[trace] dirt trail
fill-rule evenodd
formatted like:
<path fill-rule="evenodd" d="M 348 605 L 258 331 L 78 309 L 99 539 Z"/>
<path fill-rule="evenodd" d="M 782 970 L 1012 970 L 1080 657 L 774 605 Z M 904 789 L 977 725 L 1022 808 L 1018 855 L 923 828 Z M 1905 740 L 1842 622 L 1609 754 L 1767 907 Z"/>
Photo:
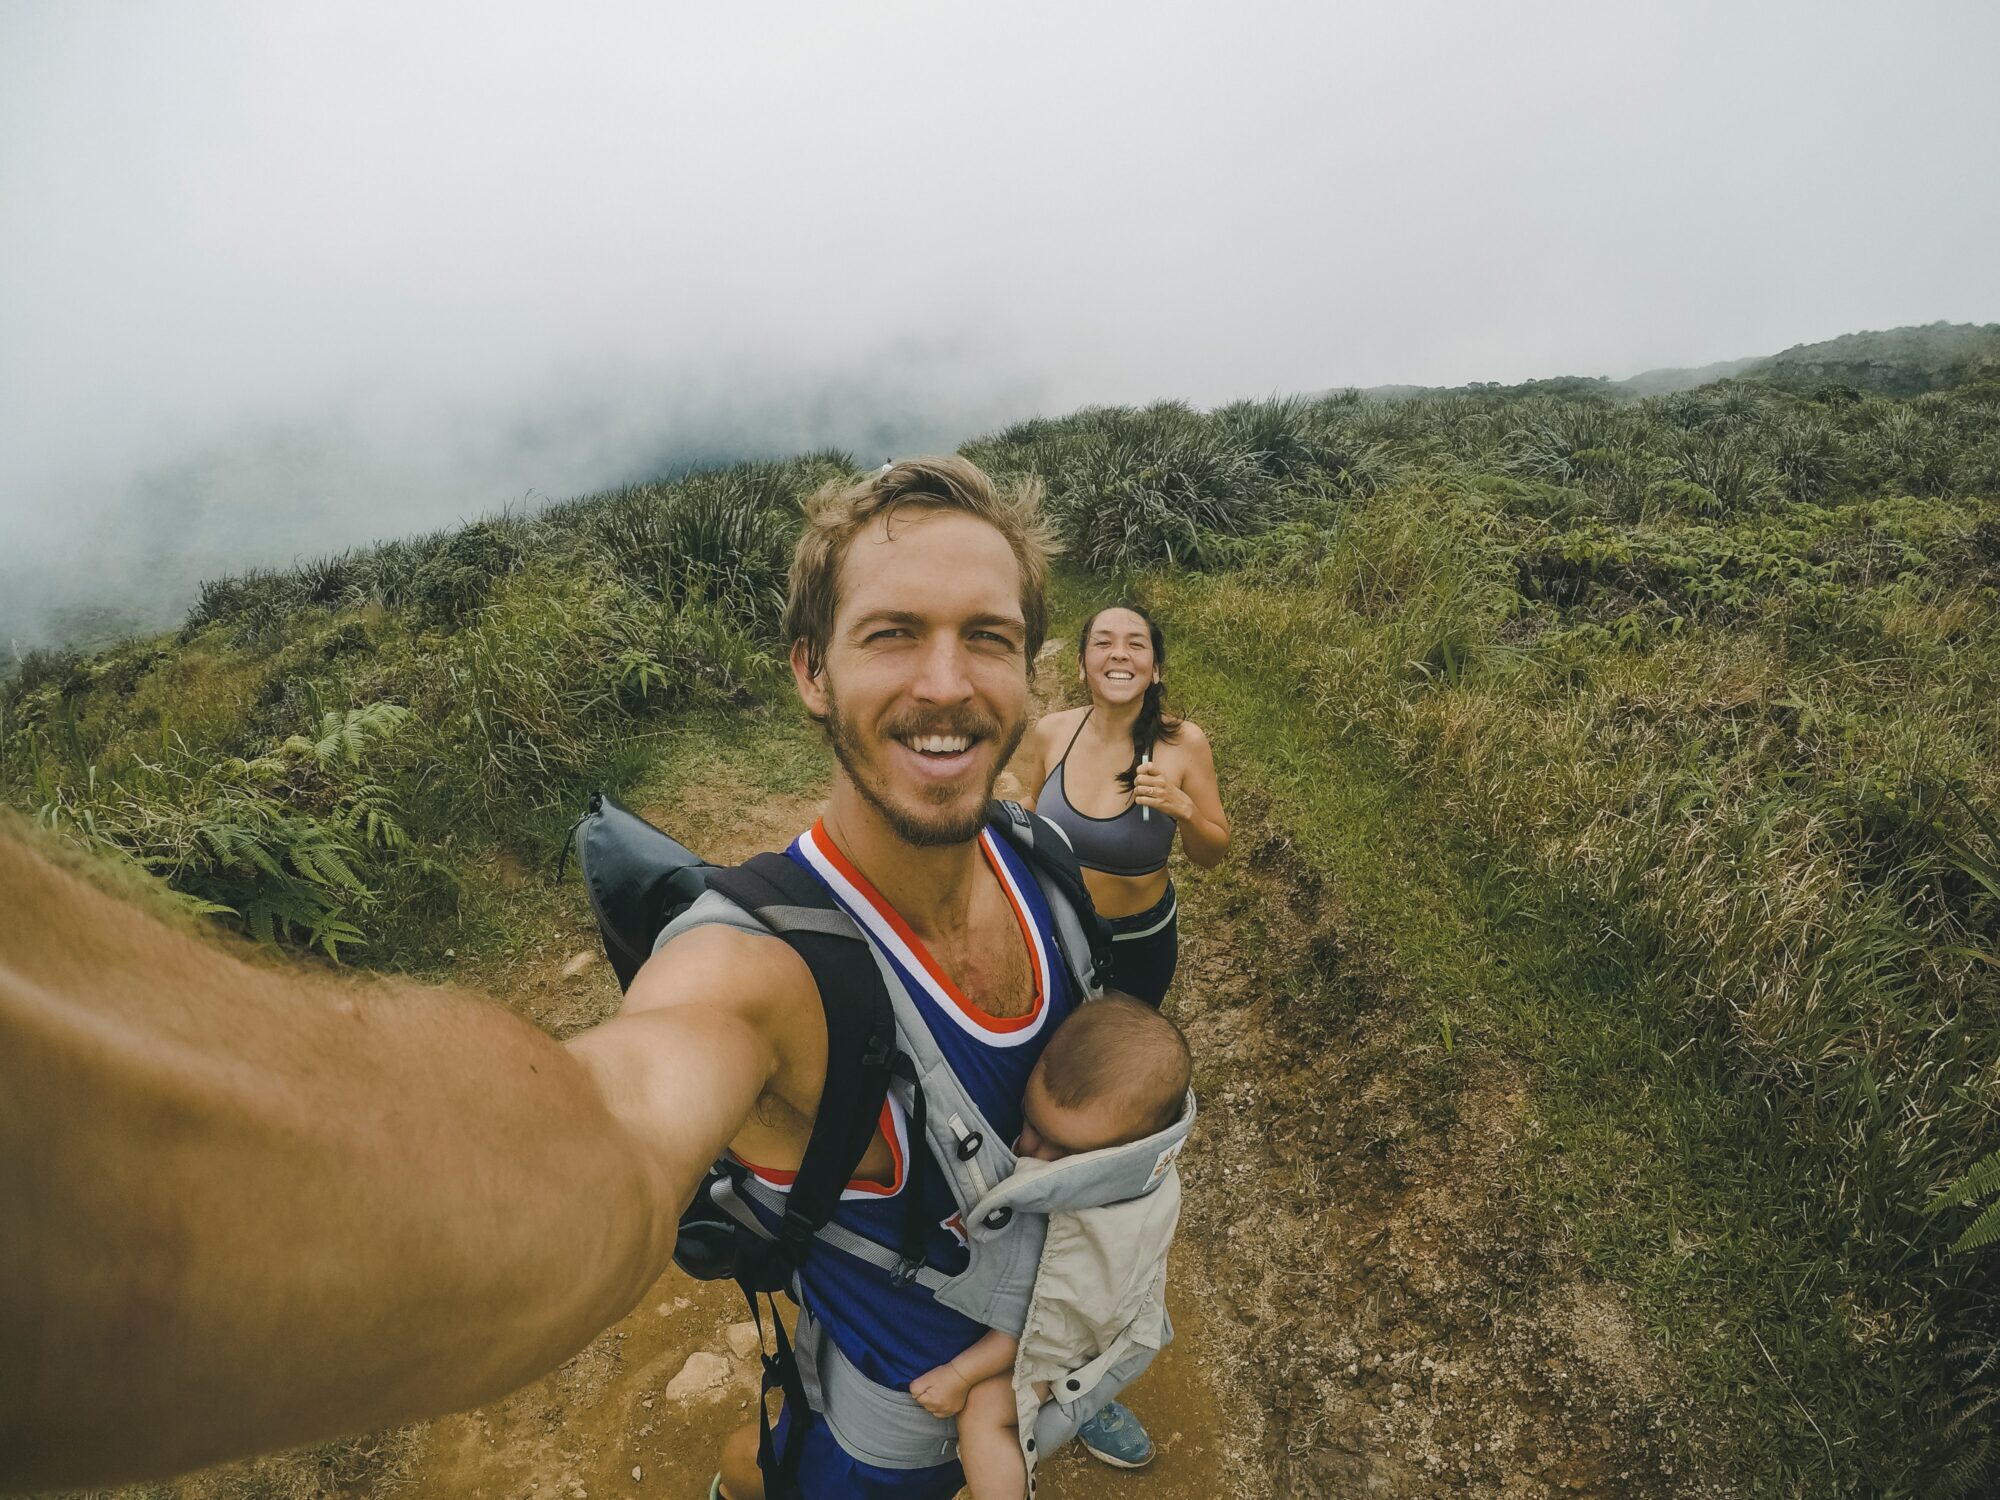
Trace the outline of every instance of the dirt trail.
<path fill-rule="evenodd" d="M 409 1488 L 419 1493 L 476 1497 L 558 1497 L 654 1494 L 705 1496 L 721 1437 L 753 1415 L 759 1368 L 746 1308 L 732 1284 L 701 1284 L 670 1271 L 628 1316 L 560 1370 L 493 1405 L 432 1422 L 412 1458 Z M 1185 1235 L 1175 1251 L 1170 1302 L 1178 1337 L 1130 1399 L 1160 1443 L 1161 1459 L 1145 1474 L 1118 1473 L 1071 1451 L 1043 1465 L 1037 1493 L 1049 1500 L 1128 1493 L 1166 1500 L 1269 1492 L 1244 1480 L 1259 1468 L 1257 1432 L 1235 1325 L 1213 1318 L 1207 1297 L 1194 1291 L 1212 1278 L 1206 1255 Z M 735 860 L 785 843 L 817 815 L 815 800 L 758 793 L 749 770 L 721 765 L 675 801 L 640 811 L 718 860 Z M 606 966 L 581 946 L 557 962 L 558 944 L 512 986 L 509 1002 L 559 1035 L 588 1024 L 615 1007 L 617 991 Z"/>
<path fill-rule="evenodd" d="M 1656 1434 L 1681 1412 L 1654 1375 L 1615 1296 L 1570 1278 L 1545 1248 L 1526 1241 L 1509 1199 L 1507 1157 L 1527 1125 L 1520 1086 L 1499 1064 L 1459 1063 L 1446 1078 L 1418 1045 L 1392 973 L 1381 961 L 1350 952 L 1334 894 L 1303 873 L 1282 833 L 1244 796 L 1235 859 L 1217 875 L 1182 875 L 1184 958 L 1169 1009 L 1191 1034 L 1203 1113 L 1183 1166 L 1187 1206 L 1174 1258 L 1169 1302 L 1180 1336 L 1128 1398 L 1161 1445 L 1157 1463 L 1140 1475 L 1113 1472 L 1071 1449 L 1045 1465 L 1040 1493 L 1051 1500 L 1126 1494 L 1168 1500 L 1237 1496 L 1643 1496 L 1715 1492 L 1676 1473 Z M 410 1456 L 403 1492 L 497 1498 L 705 1494 L 721 1435 L 752 1415 L 758 1365 L 738 1293 L 668 1274 L 629 1316 L 559 1371 L 496 1404 L 429 1424 Z M 815 816 L 812 799 L 757 794 L 752 769 L 721 766 L 697 788 L 647 814 L 722 859 L 780 846 Z M 602 962 L 560 963 L 552 952 L 511 999 L 559 1034 L 608 1013 L 617 996 Z"/>

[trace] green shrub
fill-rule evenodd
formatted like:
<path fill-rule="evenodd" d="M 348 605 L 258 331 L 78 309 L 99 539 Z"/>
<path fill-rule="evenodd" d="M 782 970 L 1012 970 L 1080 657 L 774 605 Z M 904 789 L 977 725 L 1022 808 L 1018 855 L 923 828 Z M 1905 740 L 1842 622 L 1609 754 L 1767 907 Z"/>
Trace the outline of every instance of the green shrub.
<path fill-rule="evenodd" d="M 377 901 L 384 864 L 403 855 L 409 845 L 392 794 L 369 774 L 372 750 L 396 737 L 408 711 L 388 703 L 324 714 L 310 735 L 295 736 L 255 759 L 198 755 L 173 736 L 164 737 L 157 754 L 115 779 L 100 775 L 95 764 L 37 768 L 44 798 L 37 811 L 42 821 L 85 843 L 111 847 L 183 892 L 196 910 L 227 916 L 258 940 L 293 939 L 338 958 L 341 948 L 367 941 L 361 922 Z"/>
<path fill-rule="evenodd" d="M 753 476 L 733 471 L 695 476 L 676 485 L 627 491 L 595 517 L 594 526 L 609 562 L 624 577 L 677 607 L 691 601 L 729 605 L 747 612 L 755 621 L 774 626 L 782 608 L 791 546 L 796 534 L 796 514 L 777 509 Z"/>
<path fill-rule="evenodd" d="M 85 658 L 81 652 L 62 647 L 32 648 L 19 656 L 12 674 L 6 679 L 4 702 L 10 707 L 37 690 L 78 680 Z"/>
<path fill-rule="evenodd" d="M 252 635 L 284 617 L 300 600 L 293 577 L 267 570 L 252 570 L 240 575 L 204 581 L 199 586 L 197 600 L 185 620 L 180 637 L 184 644 L 209 625 L 227 625 L 241 634 L 247 628 Z"/>

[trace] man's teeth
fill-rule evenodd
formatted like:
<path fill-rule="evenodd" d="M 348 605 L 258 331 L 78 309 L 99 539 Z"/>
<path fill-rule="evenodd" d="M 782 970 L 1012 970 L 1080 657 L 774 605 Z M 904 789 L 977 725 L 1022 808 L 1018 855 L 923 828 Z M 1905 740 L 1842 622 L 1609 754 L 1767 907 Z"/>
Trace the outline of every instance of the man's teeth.
<path fill-rule="evenodd" d="M 938 736 L 934 735 L 914 739 L 908 742 L 917 750 L 924 753 L 945 754 L 959 753 L 969 748 L 971 743 L 970 738 L 959 736 Z"/>

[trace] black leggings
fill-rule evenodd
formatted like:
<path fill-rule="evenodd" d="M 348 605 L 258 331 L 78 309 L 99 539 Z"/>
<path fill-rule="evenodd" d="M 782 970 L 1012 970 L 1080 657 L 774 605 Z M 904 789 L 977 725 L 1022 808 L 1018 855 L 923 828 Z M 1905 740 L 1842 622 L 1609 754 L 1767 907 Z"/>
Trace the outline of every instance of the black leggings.
<path fill-rule="evenodd" d="M 1177 904 L 1172 882 L 1159 902 L 1141 913 L 1109 919 L 1113 937 L 1112 971 L 1106 988 L 1119 990 L 1158 1008 L 1173 979 L 1178 959 Z"/>

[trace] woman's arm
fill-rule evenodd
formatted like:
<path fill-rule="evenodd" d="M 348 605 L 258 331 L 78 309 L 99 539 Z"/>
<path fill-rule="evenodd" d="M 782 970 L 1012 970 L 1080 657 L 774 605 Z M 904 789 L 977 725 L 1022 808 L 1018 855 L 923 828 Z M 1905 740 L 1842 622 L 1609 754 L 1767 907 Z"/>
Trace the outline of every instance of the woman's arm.
<path fill-rule="evenodd" d="M 1188 857 L 1199 867 L 1212 868 L 1228 853 L 1232 831 L 1221 802 L 1211 748 L 1205 733 L 1191 720 L 1183 720 L 1175 743 L 1182 763 L 1172 781 L 1155 764 L 1141 769 L 1135 781 L 1134 800 L 1144 805 L 1158 808 L 1176 819 Z"/>

